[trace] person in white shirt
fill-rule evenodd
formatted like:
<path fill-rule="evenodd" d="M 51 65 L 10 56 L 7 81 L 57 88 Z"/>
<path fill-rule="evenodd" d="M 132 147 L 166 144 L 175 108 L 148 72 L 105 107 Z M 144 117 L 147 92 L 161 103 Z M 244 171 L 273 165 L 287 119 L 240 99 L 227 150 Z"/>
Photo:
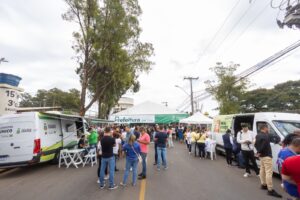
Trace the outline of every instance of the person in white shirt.
<path fill-rule="evenodd" d="M 173 131 L 171 127 L 169 127 L 167 132 L 168 134 L 168 146 L 169 148 L 173 148 L 174 147 L 173 140 Z"/>
<path fill-rule="evenodd" d="M 255 136 L 253 132 L 248 129 L 248 125 L 246 124 L 242 124 L 242 131 L 238 132 L 237 137 L 237 142 L 241 144 L 241 149 L 243 157 L 245 161 L 245 164 L 246 172 L 244 175 L 245 178 L 249 177 L 251 173 L 250 170 L 250 166 L 249 161 L 251 161 L 253 168 L 257 176 L 258 174 L 259 176 L 259 171 L 254 154 L 254 148 Z"/>
<path fill-rule="evenodd" d="M 113 152 L 115 159 L 115 170 L 116 172 L 120 170 L 117 169 L 117 165 L 116 165 L 118 157 L 119 157 L 119 153 L 120 147 L 122 143 L 122 139 L 121 141 L 119 130 L 115 130 L 113 134 L 114 139 L 115 137 L 115 141 L 116 145 L 113 148 Z"/>
<path fill-rule="evenodd" d="M 192 146 L 191 142 L 192 140 L 192 133 L 190 128 L 188 128 L 187 131 L 186 136 L 186 140 L 189 153 L 190 154 L 191 154 Z"/>

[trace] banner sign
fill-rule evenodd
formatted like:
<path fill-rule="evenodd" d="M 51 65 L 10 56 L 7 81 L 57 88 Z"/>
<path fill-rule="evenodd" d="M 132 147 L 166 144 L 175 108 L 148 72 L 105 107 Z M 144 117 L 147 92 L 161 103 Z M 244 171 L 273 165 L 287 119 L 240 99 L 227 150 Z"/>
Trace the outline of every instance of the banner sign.
<path fill-rule="evenodd" d="M 18 107 L 19 107 L 19 103 L 20 91 L 22 91 L 22 89 L 4 84 L 0 84 L 0 115 L 15 113 Z"/>
<path fill-rule="evenodd" d="M 132 123 L 133 124 L 142 123 L 140 124 L 149 123 L 155 123 L 155 116 L 153 115 L 138 115 L 134 116 L 115 116 L 114 119 L 116 123 L 121 123 L 128 124 Z"/>

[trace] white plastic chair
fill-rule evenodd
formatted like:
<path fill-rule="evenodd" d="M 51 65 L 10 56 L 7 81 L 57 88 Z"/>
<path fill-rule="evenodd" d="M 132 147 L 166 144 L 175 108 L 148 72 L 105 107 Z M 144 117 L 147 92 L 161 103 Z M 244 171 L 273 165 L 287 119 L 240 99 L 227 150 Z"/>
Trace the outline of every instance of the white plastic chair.
<path fill-rule="evenodd" d="M 96 148 L 93 148 L 89 150 L 88 154 L 84 156 L 83 168 L 86 164 L 88 163 L 86 162 L 90 162 L 92 167 L 97 164 L 97 157 Z"/>
<path fill-rule="evenodd" d="M 67 149 L 63 149 L 61 150 L 60 151 L 59 161 L 59 165 L 58 167 L 60 168 L 62 164 L 65 164 L 67 168 L 69 167 L 70 163 L 71 162 L 67 160 L 70 159 L 70 154 L 69 154 Z"/>
<path fill-rule="evenodd" d="M 210 155 L 211 160 L 217 159 L 216 150 L 216 141 L 212 140 L 208 142 L 206 152 L 206 157 L 207 157 L 209 153 Z"/>

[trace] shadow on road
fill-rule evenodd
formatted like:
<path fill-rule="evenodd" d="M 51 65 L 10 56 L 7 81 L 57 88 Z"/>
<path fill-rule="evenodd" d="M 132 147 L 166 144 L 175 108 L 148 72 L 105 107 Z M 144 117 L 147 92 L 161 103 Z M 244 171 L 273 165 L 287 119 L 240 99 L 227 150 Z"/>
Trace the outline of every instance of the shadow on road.
<path fill-rule="evenodd" d="M 54 165 L 52 165 L 48 163 L 41 163 L 43 164 L 38 164 L 36 165 L 23 167 L 8 169 L 8 170 L 1 173 L 0 174 L 0 178 L 3 179 L 15 178 L 17 177 L 29 175 L 45 169 L 50 167 Z"/>

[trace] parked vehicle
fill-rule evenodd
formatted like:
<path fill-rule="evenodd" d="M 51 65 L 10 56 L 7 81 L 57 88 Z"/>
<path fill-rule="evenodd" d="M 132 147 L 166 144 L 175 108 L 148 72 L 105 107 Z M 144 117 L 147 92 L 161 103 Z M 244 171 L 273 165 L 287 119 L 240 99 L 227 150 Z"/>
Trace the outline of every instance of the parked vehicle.
<path fill-rule="evenodd" d="M 88 125 L 83 117 L 53 113 L 31 112 L 25 112 L 25 113 L 6 115 L 0 117 L 0 168 L 6 168 L 31 165 L 38 163 L 46 162 L 50 161 L 57 162 L 59 157 L 60 150 L 64 148 L 72 148 L 77 145 L 78 139 L 80 136 L 86 132 Z"/>
<path fill-rule="evenodd" d="M 257 134 L 261 124 L 268 124 L 270 133 L 278 135 L 282 139 L 287 135 L 294 132 L 294 130 L 300 128 L 300 114 L 263 112 L 261 113 L 233 114 L 234 115 L 221 115 L 214 118 L 212 129 L 212 137 L 216 140 L 217 144 L 217 151 L 224 151 L 223 144 L 222 136 L 226 131 L 227 129 L 231 129 L 236 138 L 238 132 L 242 130 L 241 125 L 245 123 L 249 125 L 249 129 L 253 131 L 255 135 Z M 271 143 L 273 157 L 276 157 L 282 147 L 279 143 L 277 144 Z M 273 159 L 273 168 L 274 172 L 278 173 L 277 165 L 276 163 L 276 159 Z"/>

